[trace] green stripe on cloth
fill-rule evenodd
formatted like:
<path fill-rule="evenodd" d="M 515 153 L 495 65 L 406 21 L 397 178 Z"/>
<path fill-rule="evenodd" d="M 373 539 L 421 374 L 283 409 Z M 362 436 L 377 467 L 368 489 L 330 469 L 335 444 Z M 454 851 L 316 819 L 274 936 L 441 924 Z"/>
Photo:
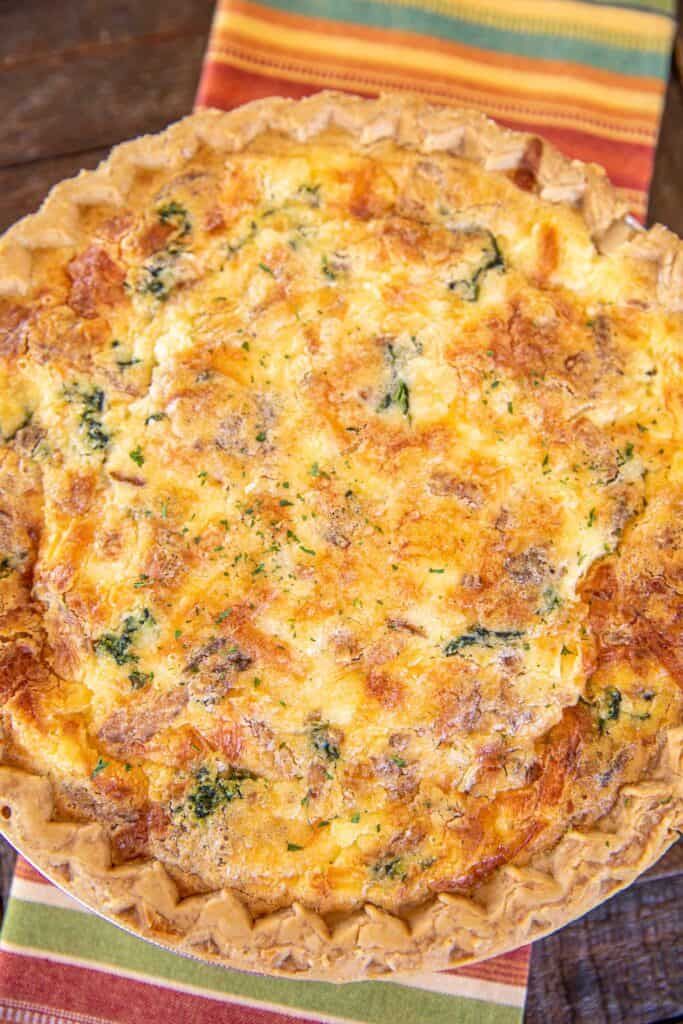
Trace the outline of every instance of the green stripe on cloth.
<path fill-rule="evenodd" d="M 379 0 L 346 0 L 341 4 L 336 0 L 264 0 L 258 6 L 306 17 L 321 17 L 341 23 L 356 24 L 377 29 L 395 29 L 440 38 L 481 49 L 538 59 L 564 60 L 596 67 L 630 76 L 666 77 L 670 56 L 670 45 L 663 46 L 659 39 L 632 36 L 628 47 L 620 40 L 615 26 L 614 36 L 602 43 L 593 40 L 548 32 L 501 29 L 489 24 L 471 20 L 418 5 L 389 4 Z"/>
<path fill-rule="evenodd" d="M 619 3 L 614 0 L 582 0 L 586 3 L 599 6 L 611 7 L 616 9 L 621 8 L 626 8 L 644 12 L 664 15 L 674 19 L 676 14 L 675 7 L 675 0 L 619 0 Z"/>
<path fill-rule="evenodd" d="M 395 1024 L 399 1021 L 421 1024 L 520 1024 L 522 1009 L 413 988 L 394 982 L 365 982 L 340 985 L 265 977 L 212 966 L 171 953 L 133 936 L 94 915 L 13 898 L 10 902 L 2 929 L 2 940 L 12 947 L 88 961 L 89 966 L 102 966 L 146 976 L 150 982 L 159 981 L 205 990 L 206 997 L 216 994 L 246 998 L 297 1010 L 330 1015 L 367 1024 Z"/>

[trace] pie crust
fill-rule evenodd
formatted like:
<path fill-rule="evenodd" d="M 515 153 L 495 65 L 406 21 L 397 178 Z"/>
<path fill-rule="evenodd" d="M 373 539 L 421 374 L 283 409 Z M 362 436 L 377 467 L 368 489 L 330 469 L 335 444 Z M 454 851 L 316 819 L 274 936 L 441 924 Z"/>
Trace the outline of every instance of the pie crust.
<path fill-rule="evenodd" d="M 99 913 L 127 929 L 171 949 L 226 966 L 305 978 L 341 981 L 452 967 L 493 956 L 542 936 L 582 914 L 634 880 L 667 849 L 683 826 L 683 725 L 671 727 L 646 778 L 621 788 L 609 812 L 587 830 L 569 829 L 550 850 L 535 853 L 523 867 L 505 863 L 465 895 L 442 892 L 398 915 L 370 903 L 350 912 L 323 915 L 298 902 L 270 913 L 253 915 L 238 892 L 228 889 L 180 898 L 178 886 L 159 860 L 112 865 L 110 836 L 101 824 L 70 821 L 56 815 L 53 785 L 49 779 L 5 764 L 0 769 L 0 823 L 5 836 L 46 875 Z M 179 171 L 201 145 L 224 154 L 237 153 L 264 132 L 275 132 L 304 144 L 331 127 L 347 133 L 349 146 L 361 150 L 386 139 L 409 151 L 455 155 L 489 170 L 532 173 L 539 199 L 571 206 L 581 214 L 600 253 L 623 251 L 646 266 L 654 281 L 653 302 L 675 314 L 683 312 L 683 243 L 660 225 L 644 233 L 633 223 L 600 168 L 569 160 L 531 136 L 503 129 L 478 113 L 428 106 L 413 97 L 389 95 L 369 101 L 327 92 L 299 102 L 269 98 L 227 113 L 209 110 L 198 112 L 158 134 L 120 145 L 98 169 L 55 186 L 39 212 L 14 225 L 0 242 L 0 296 L 31 298 L 33 264 L 46 249 L 78 247 L 84 242 L 81 215 L 91 207 L 121 208 L 136 176 L 151 170 Z"/>

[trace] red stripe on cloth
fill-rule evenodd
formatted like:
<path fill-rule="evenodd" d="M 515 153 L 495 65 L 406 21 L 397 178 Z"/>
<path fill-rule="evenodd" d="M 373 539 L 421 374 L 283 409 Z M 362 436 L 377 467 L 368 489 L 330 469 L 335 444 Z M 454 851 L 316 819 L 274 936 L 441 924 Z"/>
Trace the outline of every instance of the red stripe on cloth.
<path fill-rule="evenodd" d="M 590 163 L 596 163 L 605 168 L 613 184 L 618 187 L 647 192 L 652 173 L 654 153 L 649 146 L 621 142 L 617 144 L 610 140 L 593 135 L 587 132 L 545 125 L 541 127 L 522 120 L 500 117 L 499 122 L 515 129 L 541 135 L 563 152 L 572 157 Z"/>
<path fill-rule="evenodd" d="M 299 99 L 319 91 L 319 87 L 313 84 L 300 83 L 279 78 L 250 72 L 215 62 L 207 62 L 204 67 L 196 100 L 196 107 L 215 107 L 227 110 L 256 99 L 277 96 Z"/>
<path fill-rule="evenodd" d="M 14 1024 L 117 1024 L 107 1019 L 79 1013 L 72 1013 L 47 1009 L 42 1005 L 28 1001 L 0 998 L 0 1021 L 10 1021 Z"/>
<path fill-rule="evenodd" d="M 101 1016 L 118 1024 L 232 1024 L 315 1024 L 314 1019 L 287 1011 L 280 1012 L 214 999 L 209 996 L 183 993 L 154 984 L 77 966 L 52 962 L 39 957 L 17 954 L 3 950 L 0 959 L 0 1006 L 4 995 L 11 999 L 29 1001 L 39 1007 L 67 1013 L 80 1013 Z"/>
<path fill-rule="evenodd" d="M 482 962 L 465 966 L 448 971 L 447 973 L 462 976 L 523 987 L 527 984 L 531 950 L 531 946 L 525 946 L 518 949 Z"/>
<path fill-rule="evenodd" d="M 24 880 L 41 883 L 48 885 L 52 884 L 26 860 L 20 856 L 16 860 L 14 875 Z"/>

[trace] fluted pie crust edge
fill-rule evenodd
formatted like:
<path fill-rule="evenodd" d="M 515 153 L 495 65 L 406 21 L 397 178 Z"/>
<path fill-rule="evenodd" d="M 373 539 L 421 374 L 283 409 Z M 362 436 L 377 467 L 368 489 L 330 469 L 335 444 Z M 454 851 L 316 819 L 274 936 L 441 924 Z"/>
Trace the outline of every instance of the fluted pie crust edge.
<path fill-rule="evenodd" d="M 352 913 L 330 920 L 299 904 L 254 919 L 236 891 L 225 889 L 183 899 L 162 863 L 155 860 L 112 866 L 110 842 L 104 826 L 56 820 L 50 779 L 0 765 L 0 827 L 8 839 L 55 882 L 116 923 L 167 948 L 227 966 L 305 978 L 344 981 L 430 969 L 443 969 L 490 957 L 532 940 L 572 920 L 628 884 L 660 856 L 683 828 L 683 727 L 669 730 L 658 761 L 647 780 L 622 788 L 613 809 L 588 831 L 569 830 L 552 850 L 534 855 L 527 867 L 502 866 L 469 897 L 442 893 L 400 918 L 369 904 Z M 33 250 L 76 245 L 83 240 L 79 219 L 81 207 L 121 205 L 140 170 L 181 168 L 201 145 L 226 153 L 238 151 L 263 132 L 277 132 L 304 142 L 333 126 L 349 134 L 349 145 L 359 148 L 387 138 L 412 151 L 449 153 L 472 161 L 486 169 L 511 171 L 525 166 L 533 136 L 509 131 L 476 112 L 429 106 L 412 97 L 391 95 L 368 101 L 336 93 L 320 93 L 306 100 L 266 99 L 227 113 L 203 110 L 157 134 L 122 144 L 97 169 L 55 186 L 40 210 L 12 227 L 0 243 L 0 295 L 31 296 Z M 646 232 L 638 230 L 600 168 L 567 159 L 545 143 L 534 171 L 540 198 L 580 210 L 597 248 L 604 253 L 628 246 L 629 255 L 657 266 L 655 302 L 672 311 L 683 311 L 683 242 L 660 225 Z"/>

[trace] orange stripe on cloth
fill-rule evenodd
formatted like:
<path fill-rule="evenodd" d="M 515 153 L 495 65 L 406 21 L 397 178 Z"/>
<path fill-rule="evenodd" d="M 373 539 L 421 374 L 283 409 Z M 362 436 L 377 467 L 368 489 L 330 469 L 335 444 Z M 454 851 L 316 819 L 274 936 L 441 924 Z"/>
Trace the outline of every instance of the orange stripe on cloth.
<path fill-rule="evenodd" d="M 14 872 L 15 876 L 27 881 L 42 883 L 46 885 L 52 884 L 23 857 L 19 856 L 17 859 Z"/>
<path fill-rule="evenodd" d="M 218 50 L 209 52 L 212 62 L 273 71 L 296 80 L 315 81 L 320 85 L 353 88 L 364 87 L 376 93 L 388 89 L 412 90 L 436 100 L 456 101 L 485 110 L 499 117 L 515 115 L 532 119 L 539 125 L 563 123 L 570 127 L 591 130 L 617 142 L 630 142 L 653 145 L 655 140 L 655 127 L 651 119 L 635 114 L 610 111 L 584 100 L 579 108 L 568 108 L 566 94 L 554 98 L 548 93 L 541 100 L 526 92 L 518 92 L 508 81 L 482 86 L 452 68 L 446 77 L 441 70 L 428 67 L 403 69 L 391 65 L 371 64 L 352 58 L 330 58 L 323 55 L 302 59 L 276 43 L 256 42 L 235 32 Z"/>
<path fill-rule="evenodd" d="M 214 52 L 220 51 L 222 41 L 233 37 L 236 33 L 230 22 L 230 13 L 240 13 L 266 23 L 309 32 L 319 32 L 327 38 L 341 37 L 383 44 L 402 45 L 410 49 L 443 54 L 490 66 L 492 71 L 513 69 L 537 74 L 541 72 L 559 78 L 575 78 L 606 86 L 612 90 L 622 90 L 661 95 L 665 85 L 659 78 L 640 76 L 636 79 L 630 75 L 565 60 L 559 61 L 546 58 L 540 60 L 509 53 L 501 53 L 423 34 L 392 28 L 378 28 L 309 15 L 303 16 L 252 3 L 247 0 L 230 0 L 229 6 L 220 5 L 226 9 L 222 19 L 217 17 L 211 36 L 210 49 Z"/>
<path fill-rule="evenodd" d="M 531 946 L 523 946 L 513 951 L 488 960 L 454 969 L 447 972 L 452 974 L 505 984 L 523 986 L 527 984 Z"/>

